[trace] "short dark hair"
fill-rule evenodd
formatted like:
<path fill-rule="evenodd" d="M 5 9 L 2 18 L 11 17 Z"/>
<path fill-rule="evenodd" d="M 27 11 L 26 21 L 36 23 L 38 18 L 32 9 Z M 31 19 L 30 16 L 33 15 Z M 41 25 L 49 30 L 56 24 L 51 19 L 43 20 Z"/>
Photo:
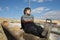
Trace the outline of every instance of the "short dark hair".
<path fill-rule="evenodd" d="M 31 8 L 30 7 L 26 7 L 24 10 L 24 14 L 26 14 L 25 11 L 30 10 L 31 12 Z"/>

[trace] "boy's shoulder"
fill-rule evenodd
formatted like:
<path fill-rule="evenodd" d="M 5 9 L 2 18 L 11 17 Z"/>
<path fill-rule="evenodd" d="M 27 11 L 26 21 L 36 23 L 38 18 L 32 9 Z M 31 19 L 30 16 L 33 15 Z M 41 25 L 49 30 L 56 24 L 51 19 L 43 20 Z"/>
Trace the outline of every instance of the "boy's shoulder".
<path fill-rule="evenodd" d="M 30 16 L 35 17 L 33 15 Z"/>
<path fill-rule="evenodd" d="M 24 15 L 20 16 L 22 17 L 26 16 Z"/>

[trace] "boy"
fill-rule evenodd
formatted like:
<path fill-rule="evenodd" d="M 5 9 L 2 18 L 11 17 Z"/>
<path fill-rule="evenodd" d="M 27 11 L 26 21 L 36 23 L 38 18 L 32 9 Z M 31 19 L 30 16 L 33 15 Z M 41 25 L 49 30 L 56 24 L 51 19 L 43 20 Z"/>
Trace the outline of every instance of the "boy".
<path fill-rule="evenodd" d="M 28 33 L 41 37 L 39 38 L 44 38 L 46 36 L 42 36 L 43 28 L 39 26 L 35 25 L 34 20 L 34 18 L 31 14 L 31 9 L 28 7 L 27 6 L 24 10 L 24 14 L 21 18 L 21 25 L 23 29 L 26 33 Z"/>

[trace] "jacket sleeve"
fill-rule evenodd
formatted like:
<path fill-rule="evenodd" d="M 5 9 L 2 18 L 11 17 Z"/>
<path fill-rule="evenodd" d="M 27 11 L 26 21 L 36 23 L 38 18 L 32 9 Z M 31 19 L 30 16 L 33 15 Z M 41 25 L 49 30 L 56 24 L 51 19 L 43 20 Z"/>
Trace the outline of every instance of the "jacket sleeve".
<path fill-rule="evenodd" d="M 32 16 L 32 20 L 34 23 L 34 16 Z"/>
<path fill-rule="evenodd" d="M 23 15 L 21 18 L 21 26 L 22 28 L 20 29 L 24 28 L 23 19 Z"/>

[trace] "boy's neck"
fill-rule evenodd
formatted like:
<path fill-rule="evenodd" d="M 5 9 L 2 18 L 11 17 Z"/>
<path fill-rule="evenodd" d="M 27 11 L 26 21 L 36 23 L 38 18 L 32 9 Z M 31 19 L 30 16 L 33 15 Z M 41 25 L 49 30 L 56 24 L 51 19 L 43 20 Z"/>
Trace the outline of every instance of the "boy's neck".
<path fill-rule="evenodd" d="M 30 16 L 30 14 L 26 14 L 24 15 Z"/>

